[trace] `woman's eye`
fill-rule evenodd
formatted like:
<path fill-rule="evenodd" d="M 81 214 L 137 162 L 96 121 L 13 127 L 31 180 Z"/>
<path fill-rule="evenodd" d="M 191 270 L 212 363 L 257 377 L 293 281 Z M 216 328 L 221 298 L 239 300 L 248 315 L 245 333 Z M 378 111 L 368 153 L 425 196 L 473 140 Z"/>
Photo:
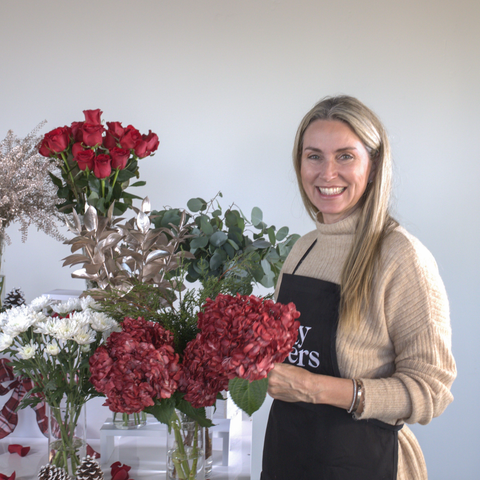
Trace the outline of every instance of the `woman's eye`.
<path fill-rule="evenodd" d="M 341 160 L 349 160 L 353 159 L 353 156 L 350 154 L 342 154 L 340 157 Z"/>

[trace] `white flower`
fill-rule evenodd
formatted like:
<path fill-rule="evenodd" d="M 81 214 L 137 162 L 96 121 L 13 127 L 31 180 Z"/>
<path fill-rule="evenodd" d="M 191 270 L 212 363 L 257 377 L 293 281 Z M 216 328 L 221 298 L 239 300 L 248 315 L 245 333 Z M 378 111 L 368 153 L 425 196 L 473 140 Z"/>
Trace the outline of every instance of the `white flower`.
<path fill-rule="evenodd" d="M 81 345 L 80 349 L 82 353 L 87 353 L 89 352 L 91 347 L 89 346 L 91 345 L 87 344 L 85 345 Z"/>
<path fill-rule="evenodd" d="M 70 318 L 60 318 L 56 317 L 58 318 L 53 318 L 47 322 L 48 334 L 54 337 L 59 340 L 71 340 L 77 333 L 79 329 L 79 325 Z"/>
<path fill-rule="evenodd" d="M 69 298 L 68 300 L 63 302 L 51 305 L 52 310 L 62 316 L 64 316 L 71 312 L 75 310 L 81 310 L 81 301 L 77 298 Z"/>
<path fill-rule="evenodd" d="M 117 327 L 118 323 L 112 318 L 102 312 L 96 312 L 92 311 L 90 318 L 91 327 L 95 330 L 99 332 L 104 332 L 113 328 Z"/>
<path fill-rule="evenodd" d="M 55 343 L 49 343 L 51 344 L 47 344 L 45 349 L 48 355 L 55 356 L 59 353 L 60 349 L 59 346 Z"/>
<path fill-rule="evenodd" d="M 33 341 L 28 344 L 18 349 L 19 354 L 18 352 L 20 358 L 26 360 L 31 358 L 35 355 L 37 347 L 37 345 L 33 343 Z"/>
<path fill-rule="evenodd" d="M 37 312 L 33 311 L 30 307 L 24 305 L 10 309 L 7 313 L 7 317 L 3 319 L 3 324 L 2 328 L 3 332 L 12 337 L 14 337 L 21 333 L 25 332 L 27 330 L 38 321 Z"/>
<path fill-rule="evenodd" d="M 0 351 L 3 351 L 9 347 L 10 347 L 13 342 L 13 338 L 10 336 L 4 333 L 1 333 L 0 336 Z"/>
<path fill-rule="evenodd" d="M 83 297 L 79 299 L 81 307 L 82 310 L 93 309 L 95 309 L 99 304 L 90 296 L 86 296 L 88 297 Z"/>
<path fill-rule="evenodd" d="M 86 345 L 94 342 L 96 338 L 96 333 L 92 330 L 86 326 L 84 326 L 80 329 L 79 329 L 73 339 L 76 342 L 80 345 Z"/>
<path fill-rule="evenodd" d="M 36 298 L 31 302 L 29 306 L 34 310 L 39 312 L 44 310 L 46 308 L 52 303 L 52 301 L 49 295 L 43 295 L 41 296 Z"/>

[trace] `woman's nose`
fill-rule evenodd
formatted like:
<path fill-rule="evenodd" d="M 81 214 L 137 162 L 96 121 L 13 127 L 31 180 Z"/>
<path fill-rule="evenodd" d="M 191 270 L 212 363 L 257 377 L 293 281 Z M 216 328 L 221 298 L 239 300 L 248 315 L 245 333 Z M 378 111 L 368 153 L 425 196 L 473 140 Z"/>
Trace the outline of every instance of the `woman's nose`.
<path fill-rule="evenodd" d="M 326 159 L 322 162 L 321 166 L 320 173 L 321 178 L 326 181 L 330 181 L 336 177 L 337 175 L 337 167 L 336 162 L 332 159 Z"/>

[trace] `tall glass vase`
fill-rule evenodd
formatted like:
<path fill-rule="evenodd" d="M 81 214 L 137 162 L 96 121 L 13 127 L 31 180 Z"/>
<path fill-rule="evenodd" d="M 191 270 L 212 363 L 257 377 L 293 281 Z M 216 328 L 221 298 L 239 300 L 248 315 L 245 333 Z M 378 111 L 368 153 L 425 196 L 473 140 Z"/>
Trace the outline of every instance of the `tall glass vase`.
<path fill-rule="evenodd" d="M 204 445 L 204 435 L 203 428 L 196 422 L 181 412 L 176 410 L 173 418 L 171 422 L 167 438 L 167 480 L 205 480 L 204 465 L 205 458 Z"/>
<path fill-rule="evenodd" d="M 130 414 L 124 413 L 114 412 L 113 417 L 113 423 L 116 428 L 125 430 L 138 429 L 143 427 L 147 425 L 147 420 L 146 413 L 142 412 Z"/>
<path fill-rule="evenodd" d="M 0 230 L 0 309 L 3 305 L 3 303 L 5 296 L 5 278 L 3 264 L 3 257 L 4 253 L 5 245 L 6 244 L 4 234 L 4 230 Z"/>
<path fill-rule="evenodd" d="M 57 467 L 63 468 L 69 475 L 74 476 L 76 471 L 82 460 L 86 455 L 86 424 L 85 405 L 78 405 L 67 402 L 63 402 L 60 407 L 49 406 L 49 463 Z"/>

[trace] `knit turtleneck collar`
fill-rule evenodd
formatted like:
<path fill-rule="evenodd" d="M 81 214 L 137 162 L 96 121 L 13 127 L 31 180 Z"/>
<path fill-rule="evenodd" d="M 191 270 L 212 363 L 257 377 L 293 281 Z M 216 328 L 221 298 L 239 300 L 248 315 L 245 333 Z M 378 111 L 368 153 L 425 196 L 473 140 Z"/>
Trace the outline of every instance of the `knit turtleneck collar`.
<path fill-rule="evenodd" d="M 318 233 L 322 235 L 351 235 L 355 233 L 358 221 L 361 213 L 361 209 L 357 209 L 350 215 L 344 219 L 338 222 L 331 224 L 327 224 L 321 223 L 317 221 L 316 226 Z"/>

